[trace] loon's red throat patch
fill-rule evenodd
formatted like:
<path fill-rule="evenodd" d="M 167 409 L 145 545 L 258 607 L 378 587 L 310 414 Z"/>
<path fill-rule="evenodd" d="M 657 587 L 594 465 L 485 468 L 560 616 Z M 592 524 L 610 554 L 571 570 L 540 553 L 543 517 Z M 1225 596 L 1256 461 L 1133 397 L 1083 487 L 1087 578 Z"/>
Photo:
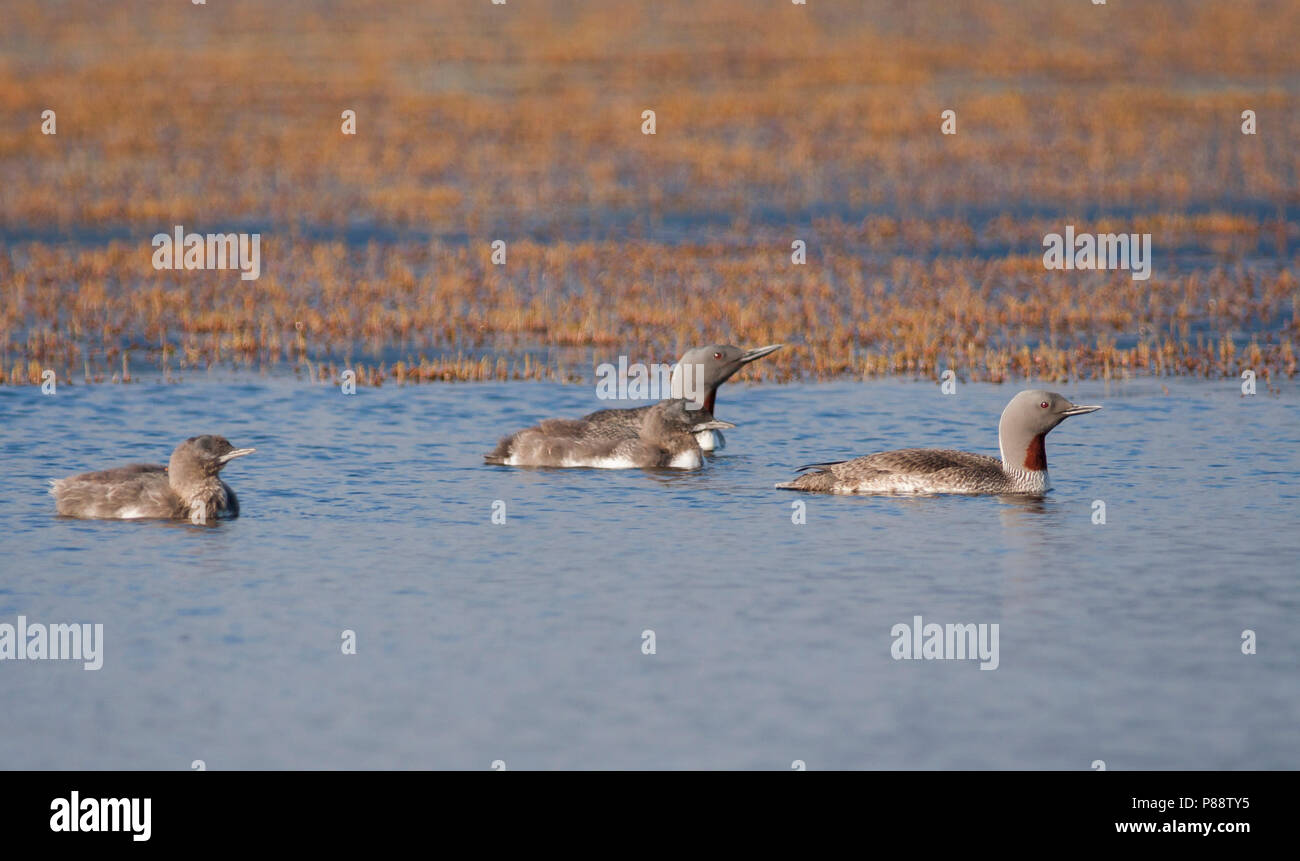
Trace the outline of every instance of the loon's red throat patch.
<path fill-rule="evenodd" d="M 1027 449 L 1024 464 L 1024 469 L 1035 471 L 1045 470 L 1047 466 L 1045 450 L 1045 434 L 1039 434 L 1032 439 Z"/>

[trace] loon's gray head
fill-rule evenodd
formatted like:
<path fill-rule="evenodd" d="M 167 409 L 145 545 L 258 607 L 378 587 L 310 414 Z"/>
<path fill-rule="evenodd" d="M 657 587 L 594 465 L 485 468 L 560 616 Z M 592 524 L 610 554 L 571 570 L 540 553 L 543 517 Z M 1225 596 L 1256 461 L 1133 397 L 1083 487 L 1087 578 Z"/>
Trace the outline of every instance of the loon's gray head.
<path fill-rule="evenodd" d="M 1046 470 L 1044 439 L 1047 434 L 1068 417 L 1093 412 L 1102 408 L 1097 405 L 1076 405 L 1060 394 L 1041 390 L 1025 390 L 1014 396 L 1003 411 L 999 424 L 999 442 L 1004 466 L 1009 469 Z"/>
<path fill-rule="evenodd" d="M 673 396 L 693 400 L 697 409 L 714 410 L 716 389 L 744 366 L 779 349 L 783 344 L 775 344 L 749 350 L 729 345 L 709 345 L 693 348 L 685 352 L 673 370 L 671 382 Z"/>
<path fill-rule="evenodd" d="M 202 483 L 216 476 L 229 461 L 252 453 L 256 450 L 252 448 L 237 449 L 224 437 L 212 435 L 203 435 L 189 438 L 175 448 L 169 460 L 168 471 L 169 484 L 179 492 L 183 492 L 185 488 Z"/>

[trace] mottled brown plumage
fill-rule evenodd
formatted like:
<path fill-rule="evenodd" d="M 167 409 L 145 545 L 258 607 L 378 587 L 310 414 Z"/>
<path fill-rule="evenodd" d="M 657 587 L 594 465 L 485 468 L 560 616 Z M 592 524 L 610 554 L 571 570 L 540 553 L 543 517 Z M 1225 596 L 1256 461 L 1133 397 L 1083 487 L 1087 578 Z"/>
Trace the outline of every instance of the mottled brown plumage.
<path fill-rule="evenodd" d="M 879 453 L 847 461 L 806 466 L 802 470 L 815 470 L 778 487 L 835 493 L 873 492 L 855 489 L 861 487 L 879 487 L 875 492 L 902 493 L 924 493 L 928 487 L 945 486 L 998 487 L 1006 480 L 1001 461 L 993 457 L 952 450 L 905 449 Z"/>
<path fill-rule="evenodd" d="M 167 465 L 139 464 L 82 474 L 52 481 L 50 492 L 56 499 L 56 510 L 60 515 L 88 519 L 180 519 L 202 524 L 223 516 L 238 517 L 239 503 L 233 491 L 217 474 L 230 460 L 252 453 L 254 449 L 236 449 L 223 437 L 206 435 L 190 438 L 176 447 Z"/>
<path fill-rule="evenodd" d="M 801 469 L 814 470 L 776 487 L 785 489 L 843 494 L 1043 494 L 1050 488 L 1044 440 L 1047 433 L 1067 417 L 1095 411 L 1099 406 L 1077 406 L 1059 394 L 1029 389 L 1016 395 L 1004 410 L 999 423 L 999 442 L 1002 458 L 951 450 L 909 449 L 885 452 L 840 462 L 814 464 Z"/>
<path fill-rule="evenodd" d="M 500 465 L 544 467 L 641 468 L 696 468 L 702 461 L 702 452 L 694 435 L 703 430 L 734 427 L 731 423 L 718 421 L 705 411 L 688 409 L 686 400 L 675 399 L 663 401 L 643 410 L 635 436 L 610 432 L 609 428 L 586 420 L 547 420 L 503 439 L 493 451 L 485 456 L 486 463 Z"/>
<path fill-rule="evenodd" d="M 777 344 L 748 350 L 728 345 L 710 345 L 693 348 L 684 354 L 674 368 L 671 383 L 675 397 L 693 395 L 696 408 L 712 414 L 715 407 L 717 389 L 744 366 L 777 350 L 784 345 Z M 584 416 L 582 420 L 591 423 L 591 434 L 625 438 L 637 435 L 646 414 L 652 405 L 638 407 L 602 409 Z M 697 441 L 705 452 L 723 448 L 726 440 L 717 430 L 704 430 L 696 433 Z M 691 393 L 685 390 L 692 387 L 697 390 Z M 682 371 L 689 368 L 689 374 Z"/>

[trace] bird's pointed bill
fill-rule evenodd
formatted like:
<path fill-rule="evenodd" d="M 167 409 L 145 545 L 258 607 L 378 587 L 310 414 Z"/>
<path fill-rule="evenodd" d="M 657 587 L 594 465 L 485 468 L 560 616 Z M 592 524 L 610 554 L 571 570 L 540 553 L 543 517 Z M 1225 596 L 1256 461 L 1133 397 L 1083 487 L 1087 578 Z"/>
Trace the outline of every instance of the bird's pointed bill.
<path fill-rule="evenodd" d="M 254 448 L 246 448 L 242 449 L 236 449 L 220 457 L 219 460 L 222 463 L 226 463 L 233 459 L 254 453 L 257 450 Z"/>

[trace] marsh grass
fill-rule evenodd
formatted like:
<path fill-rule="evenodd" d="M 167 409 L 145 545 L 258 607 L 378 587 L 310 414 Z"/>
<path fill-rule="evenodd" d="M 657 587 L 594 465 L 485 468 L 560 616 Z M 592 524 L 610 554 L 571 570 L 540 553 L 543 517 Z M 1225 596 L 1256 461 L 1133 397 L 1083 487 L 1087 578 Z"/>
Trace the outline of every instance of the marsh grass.
<path fill-rule="evenodd" d="M 582 378 L 612 355 L 667 361 L 698 342 L 790 343 L 742 378 L 783 380 L 935 374 L 950 366 L 966 379 L 1115 377 L 1136 374 L 1234 375 L 1247 366 L 1264 377 L 1295 374 L 1300 137 L 1300 7 L 1267 2 L 1011 3 L 688 3 L 439 3 L 372 0 L 350 3 L 7 3 L 0 64 L 0 383 L 34 383 L 51 367 L 62 381 L 130 380 L 132 367 L 179 379 L 204 368 L 284 369 L 330 383 L 349 367 L 361 383 Z M 232 272 L 154 272 L 148 238 L 179 223 L 192 230 L 260 230 L 263 277 L 244 283 Z M 1152 280 L 1134 283 L 1125 272 L 1044 272 L 1041 237 L 1068 224 L 1089 232 L 1151 232 L 1157 258 Z M 958 110 L 958 135 L 939 135 L 939 112 Z M 509 242 L 508 266 L 489 263 L 491 240 Z M 43 109 L 58 111 L 58 136 L 38 133 Z M 658 134 L 639 134 L 642 109 L 658 111 Z M 358 135 L 340 134 L 341 110 L 358 111 Z M 1245 107 L 1259 114 L 1259 135 L 1239 133 Z M 808 242 L 808 265 L 790 264 L 791 240 Z"/>

